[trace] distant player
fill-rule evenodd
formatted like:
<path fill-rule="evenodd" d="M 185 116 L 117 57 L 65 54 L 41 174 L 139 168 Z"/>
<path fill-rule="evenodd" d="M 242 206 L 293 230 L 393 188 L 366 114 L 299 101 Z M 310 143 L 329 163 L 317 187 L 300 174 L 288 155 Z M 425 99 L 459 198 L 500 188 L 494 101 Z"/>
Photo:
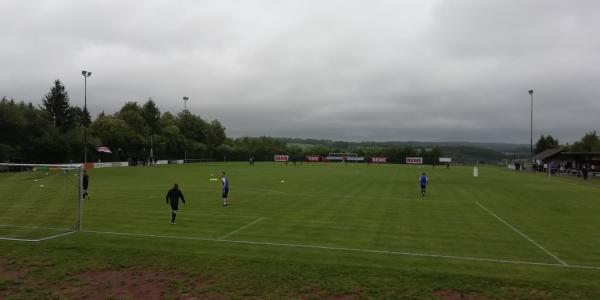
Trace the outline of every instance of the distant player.
<path fill-rule="evenodd" d="M 222 183 L 222 190 L 223 206 L 228 206 L 229 204 L 228 197 L 229 183 L 224 171 L 222 171 L 222 179 L 221 177 Z"/>
<path fill-rule="evenodd" d="M 175 223 L 176 215 L 178 210 L 179 198 L 185 205 L 185 200 L 183 195 L 181 191 L 179 189 L 177 184 L 173 184 L 173 188 L 170 189 L 166 195 L 166 200 L 167 204 L 170 204 L 172 209 L 172 217 L 171 224 L 177 224 Z"/>
<path fill-rule="evenodd" d="M 421 188 L 421 192 L 422 196 L 425 196 L 426 192 L 426 186 L 428 182 L 428 179 L 424 171 L 420 177 L 419 181 Z"/>
<path fill-rule="evenodd" d="M 83 170 L 82 189 L 82 195 L 83 199 L 89 199 L 88 189 L 89 185 L 89 177 L 86 171 L 87 170 Z"/>

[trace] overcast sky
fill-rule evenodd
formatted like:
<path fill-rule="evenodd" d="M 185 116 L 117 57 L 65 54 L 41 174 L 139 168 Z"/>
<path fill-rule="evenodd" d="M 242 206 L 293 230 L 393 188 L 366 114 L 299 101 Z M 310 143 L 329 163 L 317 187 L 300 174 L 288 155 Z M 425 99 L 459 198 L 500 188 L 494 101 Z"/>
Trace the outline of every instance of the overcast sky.
<path fill-rule="evenodd" d="M 56 78 L 64 83 L 70 95 L 72 105 L 83 106 L 84 69 L 93 72 L 88 81 L 88 108 L 92 114 L 113 113 L 127 101 L 143 103 L 151 96 L 162 111 L 178 112 L 183 109 L 183 96 L 189 96 L 188 109 L 208 120 L 217 119 L 223 123 L 229 136 L 272 136 L 361 141 L 408 140 L 530 143 L 530 99 L 527 90 L 534 89 L 534 141 L 542 134 L 551 134 L 563 142 L 573 142 L 589 131 L 600 129 L 600 1 L 511 0 L 385 1 L 322 0 L 164 1 L 103 0 L 41 1 L 3 0 L 0 4 L 0 96 L 39 104 Z"/>

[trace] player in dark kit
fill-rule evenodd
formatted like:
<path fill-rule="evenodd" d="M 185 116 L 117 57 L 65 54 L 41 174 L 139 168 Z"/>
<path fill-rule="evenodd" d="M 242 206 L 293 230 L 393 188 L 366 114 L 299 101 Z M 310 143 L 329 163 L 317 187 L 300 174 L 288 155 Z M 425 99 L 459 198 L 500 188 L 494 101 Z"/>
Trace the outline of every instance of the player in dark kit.
<path fill-rule="evenodd" d="M 86 171 L 87 170 L 83 170 L 82 187 L 82 198 L 85 199 L 89 199 L 88 189 L 89 183 L 89 177 Z"/>
<path fill-rule="evenodd" d="M 428 179 L 425 173 L 423 172 L 419 180 L 421 188 L 421 192 L 422 196 L 425 196 L 426 190 L 426 186 L 428 182 Z"/>
<path fill-rule="evenodd" d="M 185 200 L 183 195 L 181 191 L 179 189 L 177 184 L 174 184 L 173 188 L 170 189 L 166 195 L 166 202 L 171 205 L 172 211 L 172 217 L 171 224 L 176 224 L 175 221 L 176 215 L 178 210 L 179 198 L 185 205 Z"/>
<path fill-rule="evenodd" d="M 223 206 L 227 206 L 229 205 L 228 196 L 229 184 L 228 179 L 225 175 L 225 173 L 226 172 L 222 171 L 222 179 L 221 177 L 223 187 L 222 194 L 223 202 Z"/>

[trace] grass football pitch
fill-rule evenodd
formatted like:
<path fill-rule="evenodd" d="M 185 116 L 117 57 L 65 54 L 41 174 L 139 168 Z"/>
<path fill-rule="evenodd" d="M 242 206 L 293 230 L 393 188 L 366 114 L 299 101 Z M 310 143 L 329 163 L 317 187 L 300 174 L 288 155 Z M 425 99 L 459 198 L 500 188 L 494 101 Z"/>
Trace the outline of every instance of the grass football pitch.
<path fill-rule="evenodd" d="M 78 231 L 78 205 L 74 185 L 77 175 L 0 174 L 0 270 L 0 298 L 68 298 L 86 294 L 98 287 L 81 276 L 96 271 L 152 270 L 184 274 L 180 282 L 163 285 L 159 298 L 426 298 L 478 297 L 483 298 L 563 299 L 600 298 L 600 184 L 569 177 L 556 177 L 491 167 L 480 168 L 478 177 L 473 177 L 472 167 L 416 166 L 397 165 L 311 164 L 285 165 L 274 163 L 207 163 L 186 165 L 95 169 L 90 171 L 90 199 L 84 202 L 82 230 Z M 170 225 L 170 208 L 165 201 L 165 194 L 173 183 L 178 183 L 186 199 L 178 214 L 176 225 Z M 222 207 L 220 170 L 225 170 L 230 181 L 230 206 Z M 112 284 L 101 297 L 143 297 Z M 426 197 L 421 196 L 418 178 L 425 171 L 430 179 Z M 192 278 L 203 278 L 200 284 Z"/>

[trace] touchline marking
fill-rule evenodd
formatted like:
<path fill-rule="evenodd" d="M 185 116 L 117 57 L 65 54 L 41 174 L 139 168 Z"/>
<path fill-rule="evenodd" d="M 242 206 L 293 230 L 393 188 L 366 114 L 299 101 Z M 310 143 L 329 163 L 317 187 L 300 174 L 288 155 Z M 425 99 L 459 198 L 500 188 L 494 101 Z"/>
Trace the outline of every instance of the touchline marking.
<path fill-rule="evenodd" d="M 189 240 L 243 244 L 272 246 L 327 250 L 353 252 L 383 254 L 403 256 L 424 257 L 458 260 L 474 261 L 500 263 L 508 264 L 541 266 L 580 269 L 600 270 L 600 267 L 595 266 L 571 265 L 552 263 L 535 262 L 484 258 L 468 257 L 419 253 L 404 252 L 381 250 L 362 249 L 339 247 L 334 247 L 314 245 L 310 245 L 283 243 L 236 240 L 231 240 L 207 238 L 195 237 L 173 236 L 131 233 L 87 230 L 82 230 L 81 233 L 87 233 L 113 235 L 146 237 L 172 239 Z"/>
<path fill-rule="evenodd" d="M 46 227 L 31 226 L 15 225 L 4 224 L 0 224 L 0 227 L 5 227 L 22 228 L 41 229 L 53 230 L 68 231 L 72 231 L 73 229 L 60 228 Z"/>
<path fill-rule="evenodd" d="M 218 239 L 219 240 L 223 240 L 227 237 L 232 235 L 248 227 L 261 221 L 265 219 L 265 217 L 262 217 L 238 229 L 231 232 L 230 233 L 223 236 Z"/>
<path fill-rule="evenodd" d="M 18 241 L 25 242 L 39 242 L 48 240 L 72 234 L 78 231 L 71 231 L 69 232 L 64 233 L 56 235 L 55 235 L 48 237 L 37 239 L 28 239 L 14 238 L 10 238 L 0 237 L 0 240 Z"/>
<path fill-rule="evenodd" d="M 482 205 L 478 202 L 475 202 L 477 205 L 489 214 L 517 233 L 524 238 L 536 246 L 547 254 L 553 258 L 562 265 L 566 266 L 570 266 L 569 265 L 552 253 L 520 231 L 509 223 L 498 216 Z"/>
<path fill-rule="evenodd" d="M 28 239 L 12 238 L 7 238 L 3 237 L 1 238 L 0 239 L 1 240 L 15 241 L 30 242 L 36 242 L 39 240 L 32 239 Z"/>

